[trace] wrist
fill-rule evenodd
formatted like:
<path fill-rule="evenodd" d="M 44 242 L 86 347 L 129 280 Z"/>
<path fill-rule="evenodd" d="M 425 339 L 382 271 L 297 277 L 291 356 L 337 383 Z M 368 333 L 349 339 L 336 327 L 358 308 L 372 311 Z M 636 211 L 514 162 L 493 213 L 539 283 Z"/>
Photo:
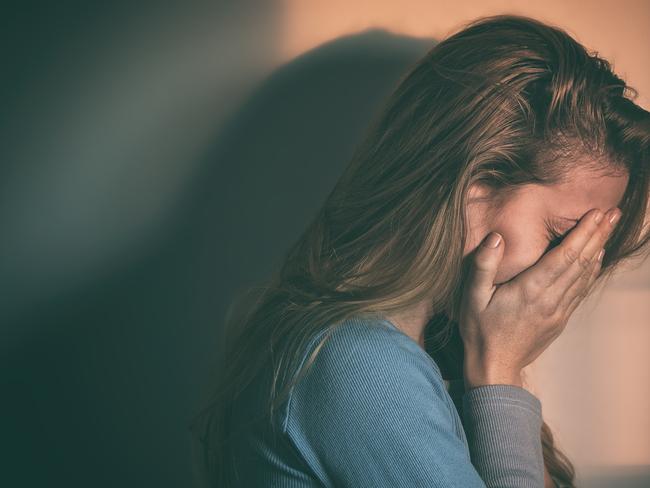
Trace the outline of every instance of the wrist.
<path fill-rule="evenodd" d="M 466 391 L 467 390 L 481 386 L 502 384 L 523 387 L 522 371 L 516 368 L 502 367 L 495 364 L 483 363 L 466 359 L 464 363 L 463 372 Z"/>

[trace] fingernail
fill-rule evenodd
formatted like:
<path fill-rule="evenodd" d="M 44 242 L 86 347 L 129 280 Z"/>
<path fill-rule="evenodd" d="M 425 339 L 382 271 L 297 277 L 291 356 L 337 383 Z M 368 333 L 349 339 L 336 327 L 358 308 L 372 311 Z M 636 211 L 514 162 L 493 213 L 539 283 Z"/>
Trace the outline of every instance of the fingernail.
<path fill-rule="evenodd" d="M 499 234 L 492 232 L 487 238 L 484 242 L 485 247 L 492 248 L 496 248 L 499 244 L 501 240 L 501 236 Z"/>
<path fill-rule="evenodd" d="M 609 221 L 611 225 L 615 225 L 618 221 L 621 215 L 620 211 L 614 211 L 614 213 L 609 217 Z"/>
<path fill-rule="evenodd" d="M 598 211 L 597 211 L 594 217 L 594 221 L 599 224 L 602 220 L 604 216 L 604 215 L 600 210 Z"/>
<path fill-rule="evenodd" d="M 605 253 L 604 249 L 601 249 L 597 257 L 598 262 L 599 261 L 602 261 L 603 255 L 604 257 L 604 251 Z"/>

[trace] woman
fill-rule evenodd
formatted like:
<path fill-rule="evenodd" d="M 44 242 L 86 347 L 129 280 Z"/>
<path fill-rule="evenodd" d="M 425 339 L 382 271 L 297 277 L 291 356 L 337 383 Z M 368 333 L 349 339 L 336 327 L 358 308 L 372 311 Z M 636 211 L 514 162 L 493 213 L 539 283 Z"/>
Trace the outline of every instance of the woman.
<path fill-rule="evenodd" d="M 404 76 L 317 215 L 287 255 L 281 269 L 251 303 L 245 303 L 229 317 L 225 338 L 225 354 L 213 401 L 195 419 L 204 479 L 212 486 L 575 486 L 572 463 L 554 447 L 552 434 L 541 418 L 541 402 L 523 387 L 521 372 L 557 337 L 584 296 L 620 262 L 647 251 L 649 237 L 644 225 L 649 189 L 650 114 L 627 98 L 634 91 L 613 73 L 608 62 L 589 52 L 562 30 L 517 15 L 482 18 L 435 46 Z"/>

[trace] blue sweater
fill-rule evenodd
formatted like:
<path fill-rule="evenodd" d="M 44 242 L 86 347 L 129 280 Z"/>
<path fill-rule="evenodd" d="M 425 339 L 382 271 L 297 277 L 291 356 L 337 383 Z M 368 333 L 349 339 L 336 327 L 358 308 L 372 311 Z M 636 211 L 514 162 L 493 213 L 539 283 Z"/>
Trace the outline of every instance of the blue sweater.
<path fill-rule="evenodd" d="M 387 320 L 356 317 L 347 320 L 333 332 L 320 350 L 310 370 L 293 389 L 274 420 L 275 435 L 263 423 L 256 421 L 256 409 L 265 404 L 262 389 L 248 391 L 233 408 L 234 449 L 240 487 L 465 487 L 522 487 L 541 488 L 545 485 L 540 431 L 542 422 L 540 401 L 525 389 L 511 385 L 487 385 L 464 391 L 462 384 L 455 402 L 450 394 L 437 364 L 417 343 Z M 303 356 L 304 363 L 322 336 L 323 332 L 313 338 Z"/>

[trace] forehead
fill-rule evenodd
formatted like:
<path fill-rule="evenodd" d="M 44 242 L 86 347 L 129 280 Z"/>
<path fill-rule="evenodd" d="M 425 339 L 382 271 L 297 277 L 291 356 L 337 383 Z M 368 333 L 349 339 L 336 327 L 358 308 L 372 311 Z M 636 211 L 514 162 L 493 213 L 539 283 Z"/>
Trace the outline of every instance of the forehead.
<path fill-rule="evenodd" d="M 609 209 L 620 205 L 628 183 L 628 174 L 624 171 L 617 174 L 607 174 L 586 170 L 572 172 L 571 178 L 561 183 L 550 185 L 529 184 L 520 187 L 512 194 L 506 197 L 505 206 L 500 207 L 501 213 L 524 217 L 528 219 L 539 217 L 549 218 L 560 217 L 578 220 L 593 208 L 598 208 L 605 212 Z"/>
<path fill-rule="evenodd" d="M 575 172 L 569 180 L 553 185 L 532 185 L 519 194 L 527 199 L 535 199 L 539 205 L 540 209 L 545 215 L 579 219 L 592 208 L 598 208 L 605 211 L 620 204 L 624 195 L 629 178 L 628 173 L 608 174 L 599 173 L 592 171 L 583 170 Z"/>

